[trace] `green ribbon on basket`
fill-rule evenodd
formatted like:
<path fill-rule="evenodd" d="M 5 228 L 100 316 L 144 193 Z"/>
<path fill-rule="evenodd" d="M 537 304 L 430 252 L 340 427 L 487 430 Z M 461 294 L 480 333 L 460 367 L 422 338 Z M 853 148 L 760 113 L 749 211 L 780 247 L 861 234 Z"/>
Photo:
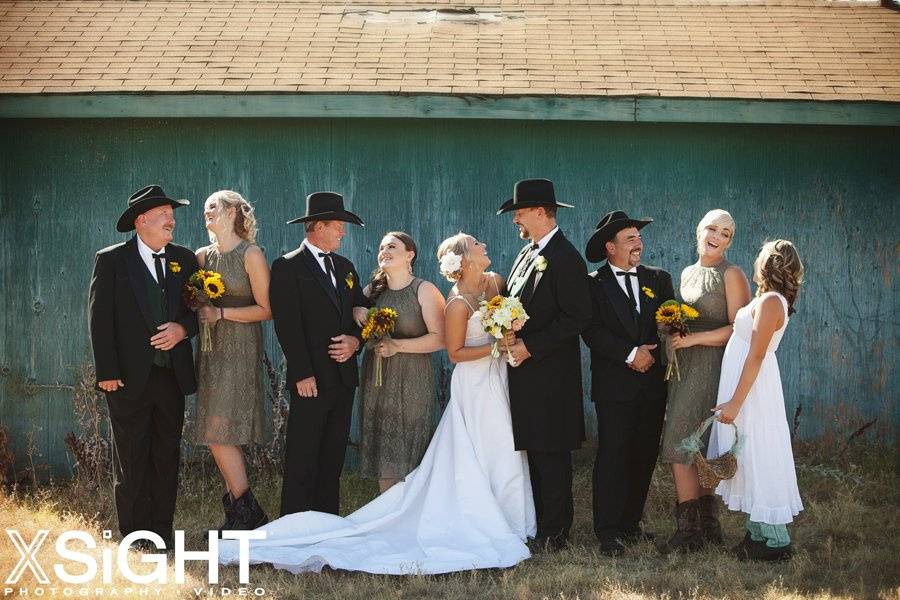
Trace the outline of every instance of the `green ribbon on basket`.
<path fill-rule="evenodd" d="M 702 436 L 716 419 L 715 414 L 705 419 L 695 432 L 680 442 L 676 447 L 676 451 L 681 453 L 690 455 L 701 450 L 704 445 L 702 441 Z M 743 440 L 738 434 L 737 426 L 733 422 L 731 425 L 735 431 L 735 443 L 728 452 L 736 456 L 740 450 Z"/>

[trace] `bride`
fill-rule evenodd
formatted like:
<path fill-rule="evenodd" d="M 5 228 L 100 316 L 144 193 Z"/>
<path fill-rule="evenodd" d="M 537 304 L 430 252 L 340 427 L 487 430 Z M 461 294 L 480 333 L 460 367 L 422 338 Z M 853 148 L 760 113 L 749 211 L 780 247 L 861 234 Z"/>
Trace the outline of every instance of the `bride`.
<path fill-rule="evenodd" d="M 445 240 L 437 250 L 442 274 L 456 283 L 447 298 L 445 337 L 450 360 L 457 365 L 452 373 L 450 399 L 421 464 L 396 485 L 347 517 L 310 511 L 287 515 L 260 528 L 267 532 L 266 540 L 250 542 L 250 563 L 268 563 L 291 572 L 318 571 L 325 567 L 379 574 L 435 574 L 472 569 L 510 567 L 530 556 L 525 540 L 536 535 L 535 513 L 525 453 L 514 450 L 505 361 L 490 357 L 491 339 L 481 328 L 477 301 L 499 294 L 505 285 L 500 275 L 484 272 L 490 264 L 485 245 L 469 235 L 460 233 Z M 239 548 L 235 540 L 220 540 L 219 563 L 237 564 Z"/>

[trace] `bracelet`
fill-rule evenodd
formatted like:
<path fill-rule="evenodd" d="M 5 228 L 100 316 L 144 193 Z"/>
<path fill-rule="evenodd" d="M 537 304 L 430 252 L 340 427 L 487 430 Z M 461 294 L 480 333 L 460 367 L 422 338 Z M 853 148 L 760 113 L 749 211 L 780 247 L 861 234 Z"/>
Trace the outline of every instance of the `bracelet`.
<path fill-rule="evenodd" d="M 224 307 L 220 307 L 220 319 L 223 320 L 225 319 L 224 314 Z"/>

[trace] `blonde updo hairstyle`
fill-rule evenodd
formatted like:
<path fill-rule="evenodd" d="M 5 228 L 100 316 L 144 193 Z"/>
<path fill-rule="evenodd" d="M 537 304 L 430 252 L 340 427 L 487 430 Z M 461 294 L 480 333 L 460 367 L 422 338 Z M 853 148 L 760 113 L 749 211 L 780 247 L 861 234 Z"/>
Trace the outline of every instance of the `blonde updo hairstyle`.
<path fill-rule="evenodd" d="M 736 224 L 730 213 L 721 209 L 713 209 L 706 213 L 697 226 L 696 233 L 697 249 L 698 255 L 702 254 L 701 244 L 700 239 L 703 232 L 709 225 L 713 225 L 730 230 L 730 235 L 727 248 L 732 244 L 736 230 Z"/>
<path fill-rule="evenodd" d="M 758 285 L 756 297 L 771 291 L 780 293 L 788 301 L 788 314 L 794 314 L 794 306 L 803 282 L 804 272 L 804 267 L 793 243 L 787 240 L 780 239 L 764 243 L 754 264 L 754 280 Z"/>
<path fill-rule="evenodd" d="M 471 237 L 468 233 L 459 232 L 443 241 L 439 246 L 436 255 L 439 262 L 448 253 L 452 253 L 460 256 L 464 259 L 468 256 L 469 250 L 469 238 Z M 462 265 L 459 269 L 451 273 L 442 273 L 448 281 L 456 283 L 462 275 Z"/>
<path fill-rule="evenodd" d="M 251 243 L 255 243 L 258 230 L 253 206 L 238 193 L 230 190 L 220 190 L 210 195 L 206 201 L 212 200 L 216 202 L 220 212 L 224 212 L 229 208 L 235 208 L 234 232 L 241 238 Z M 211 242 L 216 243 L 216 235 L 210 231 L 209 238 Z"/>

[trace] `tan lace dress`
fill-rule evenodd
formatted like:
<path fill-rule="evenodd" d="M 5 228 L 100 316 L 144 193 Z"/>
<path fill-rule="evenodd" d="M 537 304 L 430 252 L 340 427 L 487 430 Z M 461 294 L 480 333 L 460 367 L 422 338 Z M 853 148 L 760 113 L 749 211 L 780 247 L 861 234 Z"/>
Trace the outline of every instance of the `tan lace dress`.
<path fill-rule="evenodd" d="M 366 349 L 362 365 L 360 405 L 361 434 L 360 438 L 361 476 L 368 478 L 403 478 L 419 464 L 427 448 L 433 432 L 434 398 L 434 386 L 431 354 L 398 353 L 382 360 L 383 386 L 374 386 L 374 354 Z M 428 333 L 417 295 L 422 279 L 416 278 L 407 286 L 399 290 L 386 289 L 376 300 L 375 306 L 394 308 L 398 313 L 398 319 L 392 337 L 396 339 L 415 338 Z"/>
<path fill-rule="evenodd" d="M 667 411 L 661 453 L 662 460 L 667 463 L 689 463 L 689 457 L 677 452 L 675 447 L 699 426 L 703 420 L 712 415 L 710 411 L 716 404 L 722 359 L 725 347 L 694 346 L 677 351 L 682 381 L 672 379 L 668 384 Z M 681 300 L 697 309 L 700 314 L 699 318 L 688 323 L 691 332 L 697 332 L 713 330 L 729 324 L 725 288 L 724 273 L 732 264 L 724 260 L 714 267 L 704 267 L 697 263 L 684 269 L 681 275 L 680 288 Z M 708 440 L 709 431 L 704 437 L 704 442 Z"/>
<path fill-rule="evenodd" d="M 262 333 L 260 323 L 240 323 L 220 319 L 211 328 L 212 351 L 201 352 L 198 345 L 196 363 L 198 379 L 194 442 L 201 444 L 245 445 L 253 442 L 260 443 L 265 441 L 265 418 L 263 388 Z M 248 275 L 244 265 L 244 255 L 250 243 L 243 241 L 228 253 L 220 254 L 214 244 L 206 248 L 205 268 L 222 274 L 226 294 L 212 303 L 218 307 L 241 307 L 255 304 Z"/>

